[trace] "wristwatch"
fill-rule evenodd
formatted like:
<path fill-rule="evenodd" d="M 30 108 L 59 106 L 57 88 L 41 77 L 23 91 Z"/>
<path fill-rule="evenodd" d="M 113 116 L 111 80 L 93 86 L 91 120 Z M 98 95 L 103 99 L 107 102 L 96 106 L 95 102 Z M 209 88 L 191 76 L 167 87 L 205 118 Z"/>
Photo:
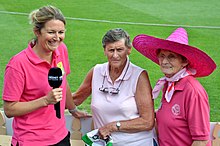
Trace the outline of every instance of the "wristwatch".
<path fill-rule="evenodd" d="M 76 105 L 75 108 L 70 110 L 71 109 L 67 110 L 72 114 L 78 111 L 78 109 Z"/>
<path fill-rule="evenodd" d="M 116 122 L 116 126 L 118 130 L 119 131 L 120 131 L 120 127 L 121 125 L 120 121 L 118 121 Z"/>

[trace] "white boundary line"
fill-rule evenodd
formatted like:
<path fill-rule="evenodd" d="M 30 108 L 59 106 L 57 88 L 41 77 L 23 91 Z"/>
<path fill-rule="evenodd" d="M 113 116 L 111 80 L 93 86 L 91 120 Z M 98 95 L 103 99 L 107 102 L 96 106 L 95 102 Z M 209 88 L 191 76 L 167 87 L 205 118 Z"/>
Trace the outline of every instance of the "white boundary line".
<path fill-rule="evenodd" d="M 73 20 L 85 21 L 92 22 L 110 23 L 115 24 L 120 24 L 137 25 L 150 26 L 154 26 L 171 27 L 178 27 L 195 28 L 212 29 L 220 29 L 220 26 L 197 26 L 187 25 L 183 25 L 179 24 L 181 25 L 169 24 L 159 24 L 149 23 L 145 23 L 129 22 L 120 22 L 116 21 L 102 20 L 91 19 L 83 18 L 66 17 L 65 17 L 66 19 Z M 28 16 L 28 14 L 27 13 L 15 12 L 4 11 L 0 11 L 0 15 L 1 13 L 3 14 L 7 14 L 20 15 L 24 15 Z"/>

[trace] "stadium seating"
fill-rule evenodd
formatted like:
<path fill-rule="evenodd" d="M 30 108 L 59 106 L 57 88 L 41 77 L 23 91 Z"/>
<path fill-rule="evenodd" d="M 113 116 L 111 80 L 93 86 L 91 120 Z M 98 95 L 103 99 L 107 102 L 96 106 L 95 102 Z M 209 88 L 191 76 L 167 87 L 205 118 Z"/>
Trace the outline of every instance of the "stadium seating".
<path fill-rule="evenodd" d="M 85 145 L 83 141 L 81 139 L 82 135 L 83 135 L 90 131 L 94 129 L 93 127 L 92 118 L 85 118 L 77 119 L 73 117 L 70 114 L 66 113 L 65 115 L 66 121 L 66 125 L 67 129 L 71 132 L 71 144 L 74 145 L 79 146 L 83 146 Z M 13 118 L 8 118 L 4 115 L 3 111 L 0 111 L 0 146 L 10 146 L 11 138 L 12 132 L 13 134 L 12 126 L 12 122 Z M 212 141 L 212 146 L 220 146 L 220 123 L 216 122 L 210 122 L 210 127 L 211 131 L 210 134 L 210 138 Z"/>

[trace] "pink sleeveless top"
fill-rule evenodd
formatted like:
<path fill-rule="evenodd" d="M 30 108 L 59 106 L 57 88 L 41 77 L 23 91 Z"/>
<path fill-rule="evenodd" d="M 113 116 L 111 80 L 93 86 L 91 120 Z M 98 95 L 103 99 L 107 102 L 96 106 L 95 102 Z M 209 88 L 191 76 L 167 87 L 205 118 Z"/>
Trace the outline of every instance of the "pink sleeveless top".
<path fill-rule="evenodd" d="M 108 63 L 100 64 L 96 65 L 93 70 L 92 89 L 92 96 L 91 107 L 93 115 L 93 119 L 95 128 L 97 129 L 103 126 L 108 123 L 115 121 L 126 120 L 133 119 L 139 117 L 138 111 L 135 100 L 135 96 L 138 79 L 143 69 L 129 62 L 128 60 L 124 69 L 122 73 L 119 77 L 113 84 L 109 75 L 109 68 Z M 141 146 L 145 145 L 149 146 L 153 145 L 153 138 L 152 140 L 153 135 L 152 131 L 145 131 L 141 132 L 133 133 L 115 132 L 111 134 L 113 141 L 113 146 L 122 146 L 124 145 L 129 146 Z M 113 88 L 117 88 L 121 82 L 120 89 L 119 93 L 115 95 L 110 93 L 105 93 L 99 90 L 100 87 L 104 87 L 108 87 L 109 91 Z"/>

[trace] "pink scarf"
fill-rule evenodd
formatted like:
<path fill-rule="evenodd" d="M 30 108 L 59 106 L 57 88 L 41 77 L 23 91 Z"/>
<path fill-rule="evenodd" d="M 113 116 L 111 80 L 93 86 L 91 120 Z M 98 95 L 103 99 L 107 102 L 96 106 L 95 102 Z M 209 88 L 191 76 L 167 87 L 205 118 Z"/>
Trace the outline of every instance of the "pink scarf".
<path fill-rule="evenodd" d="M 168 81 L 168 85 L 167 89 L 165 93 L 165 98 L 168 103 L 171 101 L 173 94 L 175 90 L 174 89 L 174 85 L 176 81 L 178 81 L 183 78 L 190 75 L 195 75 L 196 73 L 197 72 L 193 69 L 188 70 L 185 68 L 184 68 L 178 72 L 173 76 L 171 78 L 163 77 L 158 80 L 152 92 L 153 96 L 153 99 L 156 99 L 158 96 L 165 83 Z"/>

